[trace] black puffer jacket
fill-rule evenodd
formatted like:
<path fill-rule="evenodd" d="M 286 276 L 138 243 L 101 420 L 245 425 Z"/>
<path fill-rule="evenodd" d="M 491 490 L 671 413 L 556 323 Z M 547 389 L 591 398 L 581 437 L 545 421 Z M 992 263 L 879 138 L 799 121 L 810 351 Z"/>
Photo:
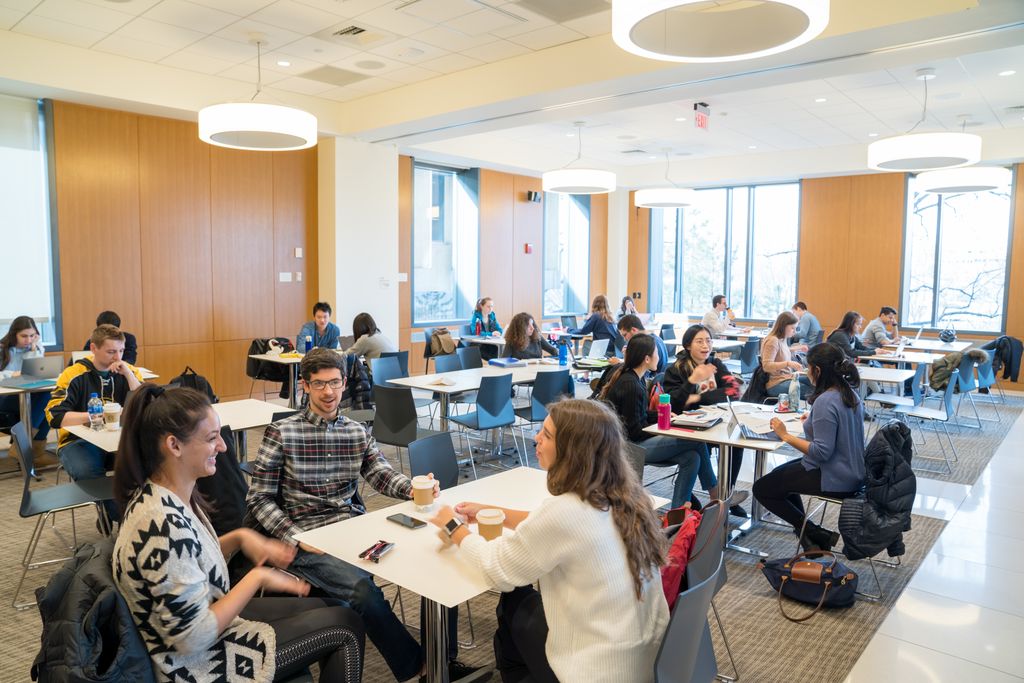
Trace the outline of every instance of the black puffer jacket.
<path fill-rule="evenodd" d="M 363 361 L 353 354 L 346 354 L 347 374 L 345 393 L 342 397 L 342 405 L 347 408 L 363 410 L 372 408 L 372 383 L 370 373 Z"/>
<path fill-rule="evenodd" d="M 113 582 L 112 561 L 113 539 L 107 539 L 94 544 L 82 544 L 77 551 L 37 594 L 43 626 L 41 648 L 31 668 L 32 679 L 48 683 L 124 682 L 141 683 L 156 683 L 150 657 L 134 623 L 127 604 Z"/>
<path fill-rule="evenodd" d="M 863 495 L 843 500 L 838 526 L 845 544 L 843 552 L 850 560 L 872 557 L 885 548 L 891 558 L 906 553 L 901 534 L 911 529 L 911 514 L 916 492 L 916 478 L 911 466 L 913 447 L 911 430 L 906 424 L 894 420 L 881 428 L 865 449 L 865 489 Z"/>

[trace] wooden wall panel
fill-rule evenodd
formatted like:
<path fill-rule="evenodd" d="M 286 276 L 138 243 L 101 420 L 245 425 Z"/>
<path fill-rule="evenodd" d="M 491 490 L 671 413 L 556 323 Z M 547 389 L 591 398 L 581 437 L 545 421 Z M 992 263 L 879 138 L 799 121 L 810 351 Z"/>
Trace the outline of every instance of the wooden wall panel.
<path fill-rule="evenodd" d="M 247 352 L 251 339 L 227 341 L 217 341 L 212 344 L 215 370 L 212 380 L 214 389 L 220 397 L 243 397 L 248 395 L 252 381 L 245 373 L 245 366 L 247 358 Z M 267 391 L 277 391 L 281 385 L 267 382 Z M 260 391 L 261 382 L 257 382 L 257 391 Z"/>
<path fill-rule="evenodd" d="M 159 377 L 158 382 L 164 384 L 183 372 L 187 366 L 191 368 L 208 379 L 218 394 L 223 390 L 213 381 L 216 376 L 213 343 L 193 343 L 191 344 L 154 345 L 145 347 L 146 357 L 145 362 L 140 364 L 156 373 Z"/>
<path fill-rule="evenodd" d="M 635 192 L 630 191 L 630 209 L 628 229 L 628 246 L 627 277 L 628 293 L 641 292 L 641 297 L 635 303 L 638 312 L 648 312 L 650 226 L 650 210 L 646 208 L 639 208 L 635 206 L 634 201 Z"/>
<path fill-rule="evenodd" d="M 541 178 L 516 175 L 513 182 L 514 208 L 514 250 L 511 258 L 514 277 L 512 284 L 512 305 L 514 313 L 528 312 L 539 321 L 543 315 L 543 237 L 544 203 L 527 202 L 526 195 L 528 191 L 543 192 Z M 534 246 L 532 254 L 525 254 L 522 246 L 528 243 Z"/>
<path fill-rule="evenodd" d="M 613 309 L 617 309 L 624 293 L 607 292 L 608 252 L 608 194 L 603 194 L 591 195 L 590 223 L 590 299 L 599 294 L 606 294 Z"/>
<path fill-rule="evenodd" d="M 71 348 L 77 348 L 94 328 L 96 315 L 104 309 L 117 310 L 125 327 L 136 335 L 140 346 L 145 343 L 145 328 L 142 313 L 142 289 L 139 217 L 138 116 L 59 102 L 54 102 L 55 167 L 63 328 L 64 337 Z"/>
<path fill-rule="evenodd" d="M 493 298 L 495 313 L 503 327 L 517 311 L 513 310 L 513 291 L 509 284 L 514 284 L 517 274 L 514 270 L 512 260 L 509 256 L 514 250 L 523 250 L 523 245 L 515 242 L 514 227 L 514 208 L 516 203 L 526 199 L 515 195 L 513 175 L 482 169 L 480 173 L 479 201 L 480 205 L 480 226 L 479 295 Z"/>
<path fill-rule="evenodd" d="M 870 321 L 884 305 L 900 309 L 899 297 L 902 273 L 902 246 L 904 215 L 906 208 L 906 180 L 904 174 L 888 174 L 850 176 L 849 264 L 845 289 L 846 299 L 851 307 L 856 309 Z"/>
<path fill-rule="evenodd" d="M 268 336 L 274 329 L 274 299 L 276 274 L 274 270 L 273 203 L 273 178 L 271 154 L 228 150 L 211 146 L 211 209 L 214 300 L 214 338 L 219 341 Z"/>
<path fill-rule="evenodd" d="M 273 192 L 273 215 L 274 273 L 289 272 L 293 278 L 291 282 L 281 282 L 277 276 L 273 276 L 274 290 L 274 335 L 293 338 L 304 323 L 311 318 L 313 301 L 309 301 L 307 282 L 316 282 L 316 272 L 306 272 L 309 266 L 316 263 L 316 240 L 310 241 L 310 234 L 316 232 L 317 183 L 316 178 L 316 149 L 272 154 Z M 301 259 L 295 256 L 296 247 L 304 250 Z M 311 162 L 313 173 L 308 172 Z"/>
<path fill-rule="evenodd" d="M 410 350 L 410 374 L 422 374 L 423 362 L 417 359 L 422 355 L 422 345 L 417 352 L 411 351 L 411 327 L 412 317 L 411 298 L 411 275 L 412 271 L 411 254 L 413 207 L 413 158 L 400 154 L 398 162 L 398 227 L 399 237 L 398 241 L 399 255 L 398 271 L 407 275 L 405 281 L 398 283 L 399 299 L 399 319 L 398 342 L 400 350 Z"/>
<path fill-rule="evenodd" d="M 147 346 L 202 342 L 213 338 L 213 301 L 210 246 L 210 146 L 198 140 L 196 124 L 152 117 L 139 117 L 139 193 L 141 241 L 142 303 Z"/>
<path fill-rule="evenodd" d="M 1010 260 L 1010 278 L 1007 293 L 1008 306 L 1007 310 L 1006 333 L 1019 339 L 1024 339 L 1024 164 L 1017 164 L 1015 178 L 1013 236 Z"/>
<path fill-rule="evenodd" d="M 849 256 L 849 243 L 851 204 L 851 177 L 804 179 L 801 184 L 801 215 L 797 298 L 805 301 L 827 330 L 836 325 L 845 311 L 855 304 L 848 299 L 847 286 L 850 269 L 859 266 Z"/>

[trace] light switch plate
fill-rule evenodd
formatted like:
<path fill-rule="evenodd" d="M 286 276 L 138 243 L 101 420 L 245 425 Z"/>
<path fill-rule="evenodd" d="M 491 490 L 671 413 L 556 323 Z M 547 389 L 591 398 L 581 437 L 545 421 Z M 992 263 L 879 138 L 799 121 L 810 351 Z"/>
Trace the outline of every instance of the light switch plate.
<path fill-rule="evenodd" d="M 298 282 L 302 282 L 303 280 L 303 275 L 301 271 L 297 271 L 296 273 L 295 271 L 295 281 Z"/>
<path fill-rule="evenodd" d="M 279 272 L 279 282 L 292 282 L 292 272 Z"/>
<path fill-rule="evenodd" d="M 303 249 L 300 247 L 295 247 L 294 252 L 295 258 L 302 258 L 303 256 Z"/>

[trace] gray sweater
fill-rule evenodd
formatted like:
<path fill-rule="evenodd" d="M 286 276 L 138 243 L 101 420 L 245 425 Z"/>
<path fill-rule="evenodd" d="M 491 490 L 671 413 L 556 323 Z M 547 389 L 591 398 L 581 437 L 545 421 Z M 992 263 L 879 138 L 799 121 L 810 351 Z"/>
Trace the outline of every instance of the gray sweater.
<path fill-rule="evenodd" d="M 818 396 L 813 403 L 809 417 L 804 421 L 804 433 L 807 440 L 811 442 L 808 453 L 803 456 L 802 463 L 806 470 L 820 469 L 822 490 L 826 492 L 844 493 L 858 490 L 863 485 L 865 477 L 863 420 L 863 406 L 859 400 L 854 409 L 845 405 L 838 390 L 832 389 Z"/>
<path fill-rule="evenodd" d="M 397 352 L 398 348 L 393 342 L 378 331 L 372 335 L 364 335 L 357 340 L 352 347 L 347 350 L 347 353 L 361 356 L 368 359 L 380 358 L 381 353 L 388 352 Z"/>

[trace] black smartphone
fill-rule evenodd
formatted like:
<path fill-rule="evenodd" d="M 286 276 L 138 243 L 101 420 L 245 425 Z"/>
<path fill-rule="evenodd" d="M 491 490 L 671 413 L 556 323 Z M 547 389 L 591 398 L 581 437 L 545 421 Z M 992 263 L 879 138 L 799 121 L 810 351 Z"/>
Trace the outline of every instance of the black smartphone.
<path fill-rule="evenodd" d="M 411 529 L 416 529 L 424 527 L 427 523 L 421 520 L 412 517 L 406 514 L 398 513 L 389 516 L 385 519 Z"/>

